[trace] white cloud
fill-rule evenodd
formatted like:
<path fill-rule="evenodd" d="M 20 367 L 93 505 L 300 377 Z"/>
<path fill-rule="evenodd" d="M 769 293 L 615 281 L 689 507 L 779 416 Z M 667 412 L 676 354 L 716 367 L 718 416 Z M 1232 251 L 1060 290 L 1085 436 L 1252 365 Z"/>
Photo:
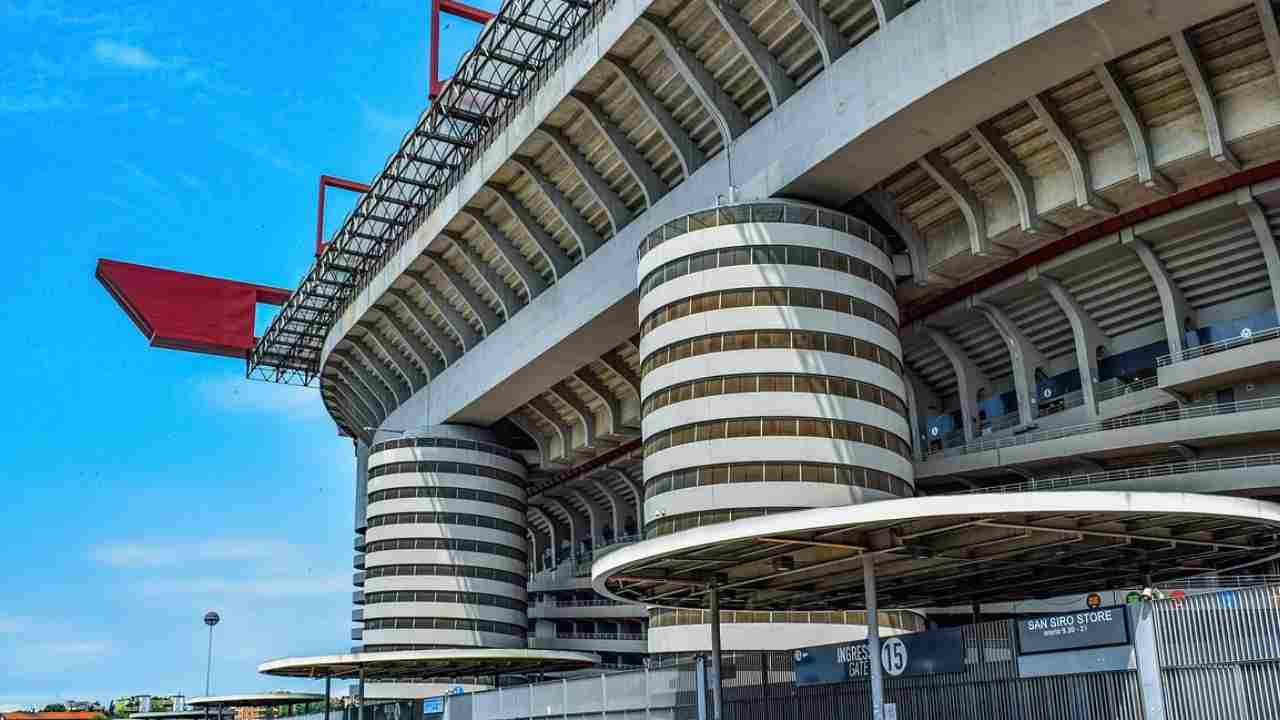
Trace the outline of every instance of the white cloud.
<path fill-rule="evenodd" d="M 362 122 L 368 128 L 376 132 L 399 138 L 409 131 L 413 124 L 412 118 L 398 116 L 378 109 L 362 102 L 361 107 Z"/>
<path fill-rule="evenodd" d="M 220 595 L 235 595 L 262 598 L 291 597 L 309 595 L 331 595 L 343 592 L 349 585 L 350 577 L 344 574 L 317 576 L 290 576 L 247 579 L 206 578 L 185 580 L 157 580 L 144 582 L 141 587 L 142 593 L 148 595 L 196 594 L 205 596 Z"/>
<path fill-rule="evenodd" d="M 142 47 L 106 40 L 98 40 L 94 45 L 93 50 L 94 56 L 101 62 L 105 64 L 128 69 L 139 70 L 152 70 L 160 68 L 164 65 L 159 59 Z"/>
<path fill-rule="evenodd" d="M 158 540 L 110 543 L 96 546 L 91 550 L 91 556 L 100 563 L 119 568 L 136 568 L 173 566 L 196 561 L 255 561 L 261 563 L 285 562 L 300 557 L 302 553 L 293 545 L 284 541 L 248 538 L 233 538 L 193 542 L 181 542 Z"/>

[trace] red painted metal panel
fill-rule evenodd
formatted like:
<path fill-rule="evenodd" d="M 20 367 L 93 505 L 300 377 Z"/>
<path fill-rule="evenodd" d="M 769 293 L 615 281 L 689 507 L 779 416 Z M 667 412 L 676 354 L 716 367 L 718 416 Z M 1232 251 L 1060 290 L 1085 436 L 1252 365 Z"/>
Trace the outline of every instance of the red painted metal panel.
<path fill-rule="evenodd" d="M 320 257 L 326 244 L 324 240 L 324 221 L 326 188 L 331 187 L 363 194 L 370 190 L 370 186 L 362 183 L 327 175 L 321 175 L 319 183 L 317 219 L 315 245 L 315 257 Z"/>
<path fill-rule="evenodd" d="M 451 15 L 483 25 L 493 18 L 494 14 L 482 9 L 476 8 L 456 0 L 431 0 L 429 52 L 429 70 L 430 74 L 428 90 L 429 99 L 434 101 L 443 87 L 443 82 L 439 76 L 439 68 L 441 13 Z"/>
<path fill-rule="evenodd" d="M 104 259 L 98 259 L 95 275 L 153 346 L 243 359 L 254 345 L 255 305 L 259 303 L 282 305 L 289 299 L 290 290 Z"/>

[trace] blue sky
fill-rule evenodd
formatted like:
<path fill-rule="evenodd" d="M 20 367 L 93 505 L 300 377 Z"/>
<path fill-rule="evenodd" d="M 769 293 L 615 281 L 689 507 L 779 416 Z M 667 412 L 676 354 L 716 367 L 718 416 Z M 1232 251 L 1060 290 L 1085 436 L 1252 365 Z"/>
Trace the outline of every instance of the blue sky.
<path fill-rule="evenodd" d="M 311 686 L 256 675 L 257 662 L 282 655 L 339 651 L 349 646 L 353 470 L 350 442 L 338 437 L 315 391 L 247 382 L 239 361 L 152 349 L 92 277 L 95 259 L 107 257 L 292 288 L 311 262 L 317 177 L 323 172 L 368 181 L 425 105 L 426 0 L 358 0 L 276 4 L 161 2 L 137 5 L 53 0 L 0 0 L 0 154 L 4 191 L 0 196 L 10 271 L 0 287 L 0 319 L 8 335 L 0 416 L 5 529 L 0 542 L 6 590 L 0 597 L 0 708 L 139 693 L 200 693 L 204 688 L 205 610 L 217 609 L 224 618 L 215 635 L 214 688 L 217 692 Z M 455 20 L 446 25 L 443 67 L 452 67 L 477 30 Z M 330 195 L 329 225 L 335 228 L 351 205 L 341 192 Z"/>

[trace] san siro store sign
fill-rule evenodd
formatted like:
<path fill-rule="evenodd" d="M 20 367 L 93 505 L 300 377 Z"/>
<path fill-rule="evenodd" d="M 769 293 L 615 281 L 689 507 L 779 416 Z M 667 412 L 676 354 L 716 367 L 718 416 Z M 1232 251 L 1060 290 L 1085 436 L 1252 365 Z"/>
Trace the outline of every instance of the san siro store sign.
<path fill-rule="evenodd" d="M 1130 639 L 1127 610 L 1124 605 L 1073 612 L 1042 614 L 1024 617 L 1017 621 L 1017 634 L 1020 654 L 1046 653 L 1127 644 Z"/>
<path fill-rule="evenodd" d="M 880 662 L 886 677 L 923 675 L 965 671 L 964 645 L 960 629 L 943 629 L 888 637 L 881 640 Z M 794 651 L 795 685 L 802 686 L 837 683 L 869 678 L 871 661 L 867 640 L 805 648 Z"/>

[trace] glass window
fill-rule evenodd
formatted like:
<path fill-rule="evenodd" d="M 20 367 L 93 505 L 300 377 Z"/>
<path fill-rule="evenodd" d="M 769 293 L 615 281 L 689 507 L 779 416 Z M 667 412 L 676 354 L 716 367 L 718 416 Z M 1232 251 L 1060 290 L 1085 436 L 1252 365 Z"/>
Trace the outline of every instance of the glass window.
<path fill-rule="evenodd" d="M 790 291 L 790 302 L 793 306 L 816 308 L 821 309 L 823 306 L 823 293 L 812 289 L 792 288 Z"/>
<path fill-rule="evenodd" d="M 719 351 L 721 339 L 720 336 L 709 336 L 693 340 L 691 344 L 692 348 L 692 353 L 694 356 L 703 355 L 710 353 Z"/>
<path fill-rule="evenodd" d="M 762 463 L 745 463 L 743 464 L 736 464 L 731 467 L 729 481 L 734 483 L 761 482 L 764 478 Z"/>
<path fill-rule="evenodd" d="M 693 297 L 691 304 L 691 314 L 713 311 L 719 309 L 720 299 L 719 293 L 707 293 Z"/>
<path fill-rule="evenodd" d="M 751 264 L 751 252 L 750 248 L 726 248 L 718 250 L 718 267 L 724 267 Z"/>
<path fill-rule="evenodd" d="M 808 247 L 792 247 L 789 251 L 788 256 L 791 264 L 815 267 L 820 267 L 819 252 L 816 248 Z"/>
<path fill-rule="evenodd" d="M 714 485 L 723 484 L 728 482 L 729 470 L 728 466 L 720 465 L 703 468 L 700 472 L 700 485 Z"/>
<path fill-rule="evenodd" d="M 721 293 L 720 304 L 720 308 L 725 309 L 747 307 L 751 306 L 753 301 L 753 293 L 751 289 L 739 290 L 725 291 Z"/>
<path fill-rule="evenodd" d="M 786 288 L 763 288 L 755 290 L 754 303 L 757 306 L 784 306 L 788 304 Z"/>
<path fill-rule="evenodd" d="M 785 348 L 789 346 L 789 334 L 785 331 L 762 331 L 758 333 L 758 346 L 761 348 Z"/>
<path fill-rule="evenodd" d="M 847 314 L 852 314 L 851 310 L 853 301 L 850 297 L 842 294 L 829 292 L 824 294 L 823 300 L 825 308 L 831 310 Z"/>
<path fill-rule="evenodd" d="M 753 259 L 756 264 L 787 264 L 787 248 L 784 246 L 758 246 L 754 248 Z"/>
<path fill-rule="evenodd" d="M 754 349 L 756 346 L 756 340 L 755 333 L 750 331 L 739 332 L 724 336 L 724 351 Z"/>
<path fill-rule="evenodd" d="M 706 380 L 702 381 L 701 385 L 705 396 L 713 396 L 722 394 L 724 391 L 724 380 L 721 378 L 711 378 Z"/>

